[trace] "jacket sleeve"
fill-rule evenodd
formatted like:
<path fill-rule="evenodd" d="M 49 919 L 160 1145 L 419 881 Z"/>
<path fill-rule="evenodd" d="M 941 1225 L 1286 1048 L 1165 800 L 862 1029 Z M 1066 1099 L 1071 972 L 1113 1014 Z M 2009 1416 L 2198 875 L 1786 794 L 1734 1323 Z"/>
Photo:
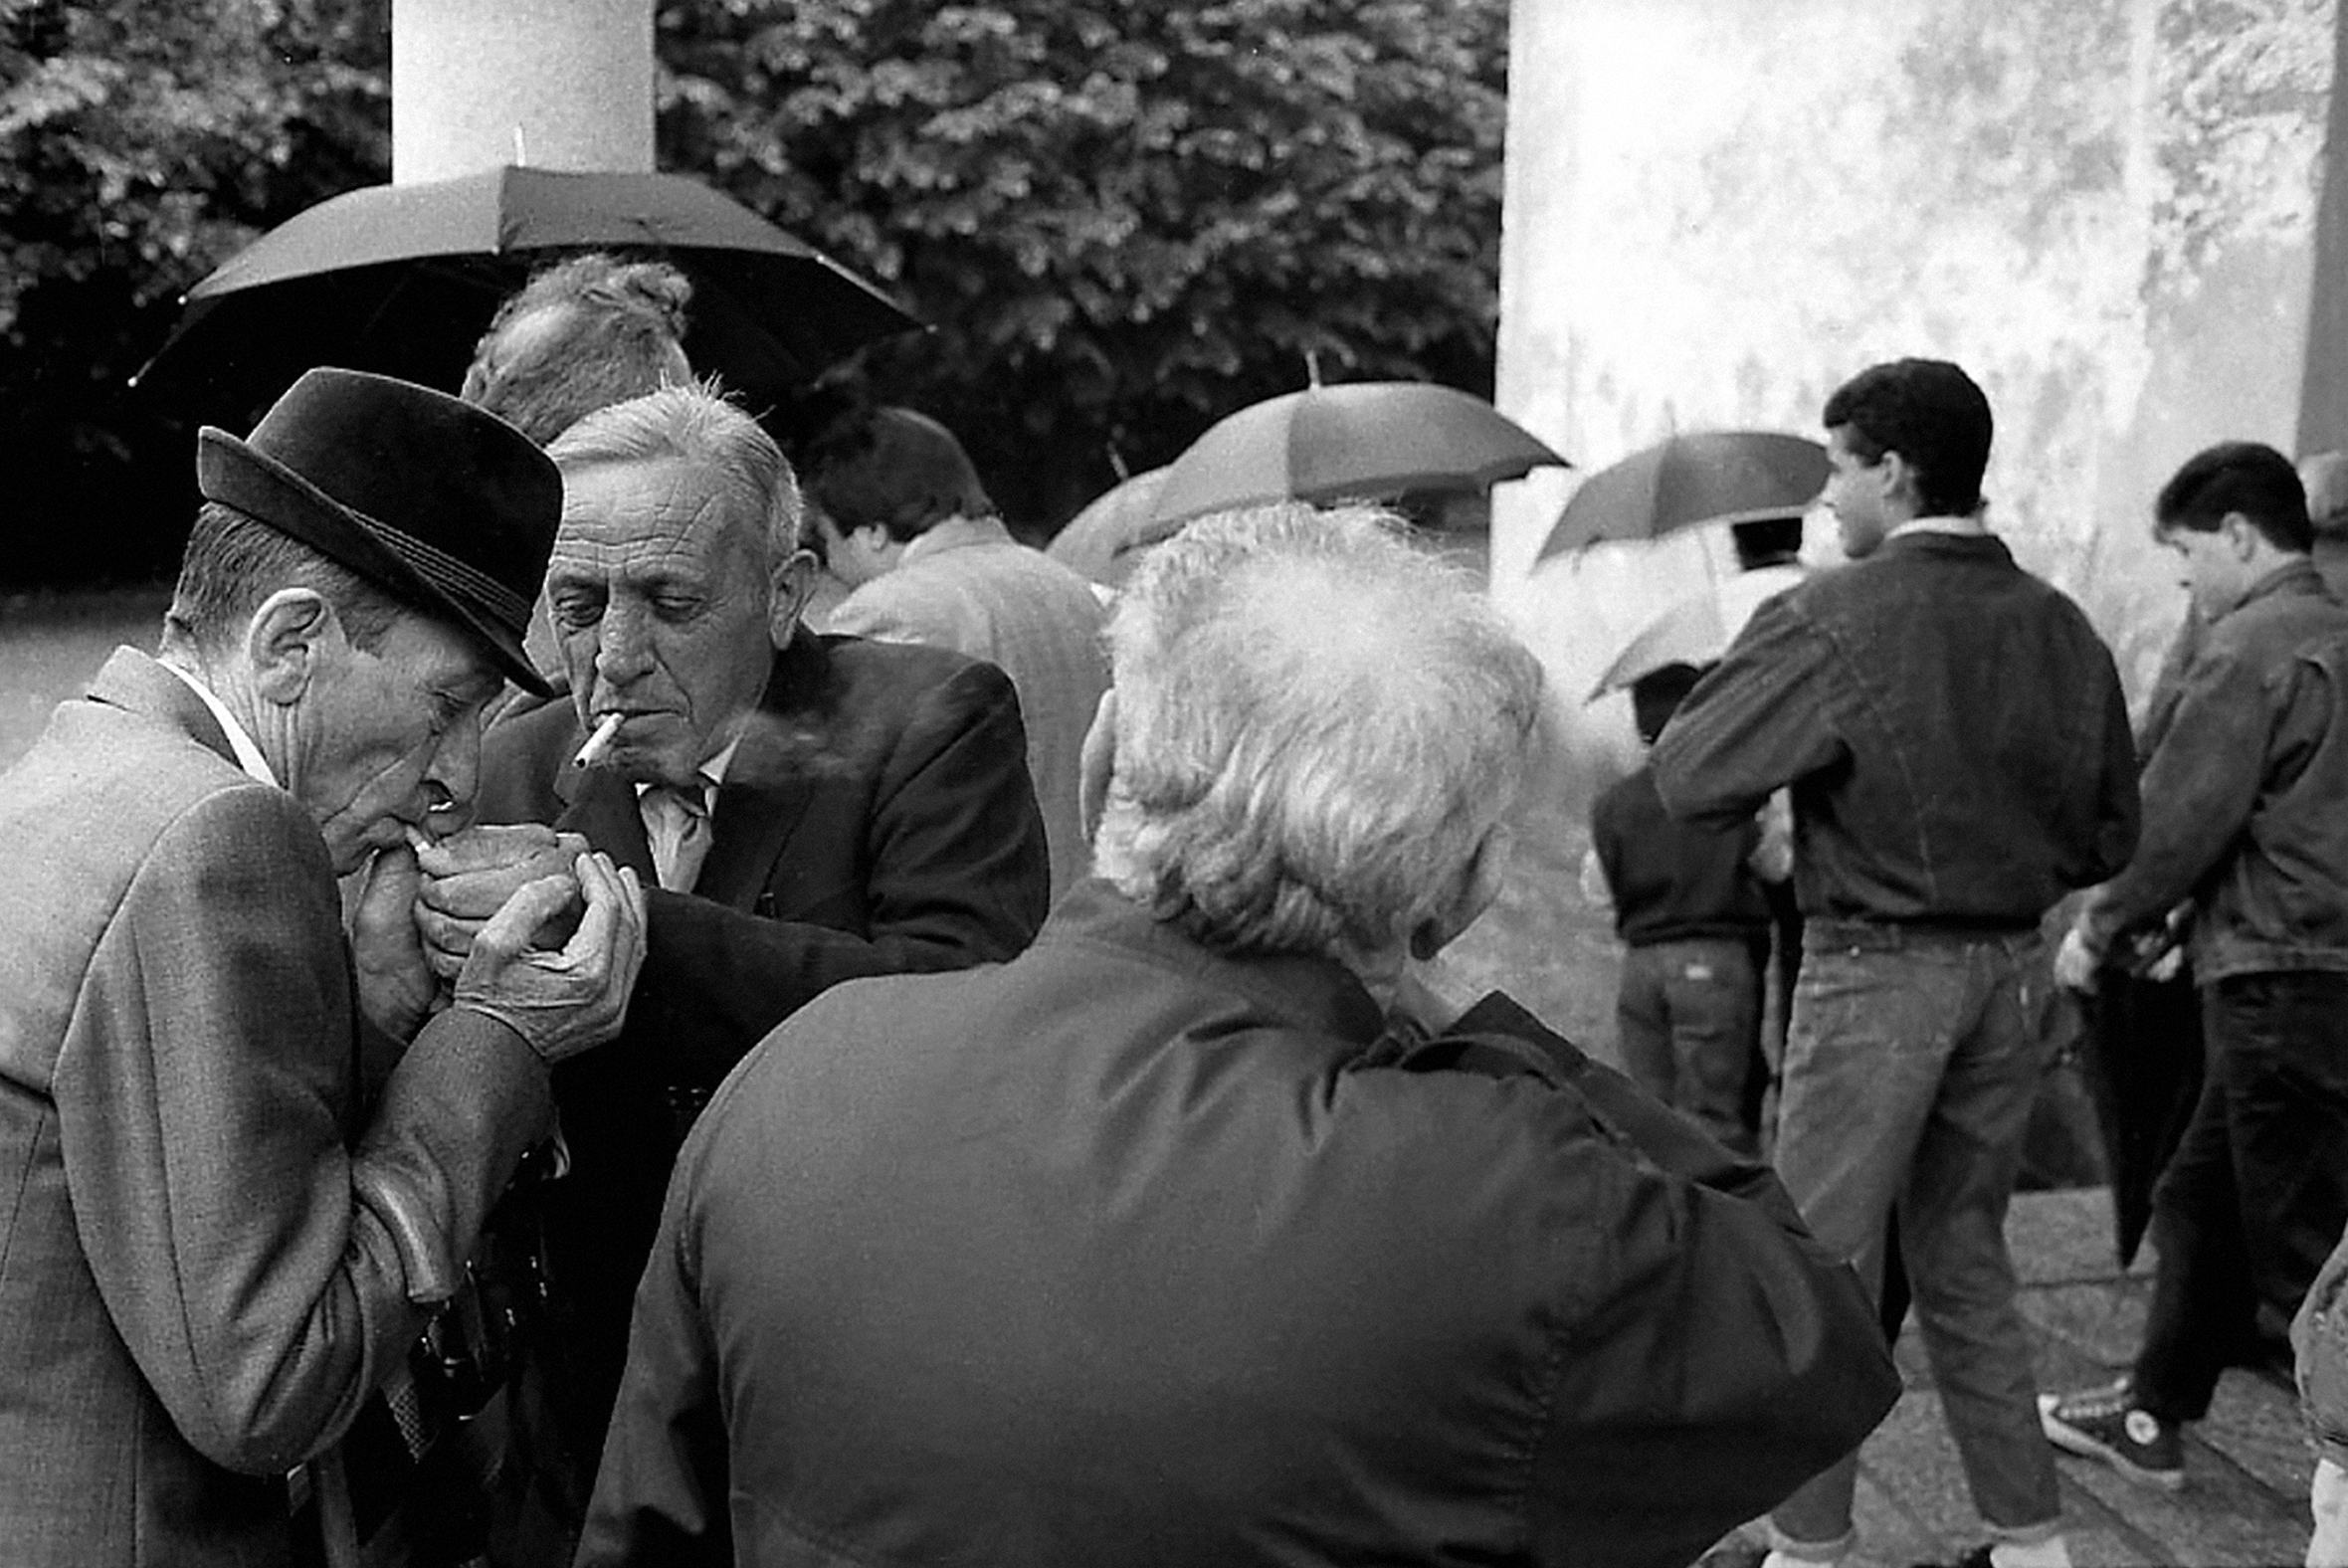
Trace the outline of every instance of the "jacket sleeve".
<path fill-rule="evenodd" d="M 1834 691 L 1838 654 L 1831 640 L 1780 596 L 1762 604 L 1719 664 L 1699 682 L 1663 729 L 1650 755 L 1658 792 L 1670 815 L 1714 827 L 1732 828 L 1751 818 L 1774 790 L 1841 761 L 1848 751 L 1835 726 Z"/>
<path fill-rule="evenodd" d="M 1537 1562 L 1597 1561 L 1680 1568 L 1730 1528 L 1765 1511 L 1859 1444 L 1897 1400 L 1900 1383 L 1859 1278 L 1811 1238 L 1769 1168 L 1736 1155 L 1615 1072 L 1595 1064 L 1502 996 L 1473 1008 L 1451 1032 L 1493 1031 L 1539 1046 L 1583 1114 L 1564 1146 L 1562 1176 L 1593 1223 L 1580 1228 L 1583 1255 L 1561 1260 L 1566 1279 L 1594 1282 L 1566 1308 L 1549 1429 L 1534 1456 L 1529 1504 Z"/>
<path fill-rule="evenodd" d="M 2108 681 L 2103 727 L 2103 749 L 2097 793 L 2090 879 L 2113 877 L 2128 864 L 2138 845 L 2142 828 L 2138 757 L 2127 716 L 2124 694 L 2106 653 L 2103 660 Z"/>
<path fill-rule="evenodd" d="M 610 1568 L 631 1564 L 720 1567 L 733 1561 L 730 1527 L 728 1440 L 719 1397 L 719 1367 L 698 1300 L 697 1269 L 690 1240 L 694 1179 L 706 1133 L 689 1139 L 669 1189 L 657 1241 L 637 1291 L 626 1366 L 573 1568 Z"/>
<path fill-rule="evenodd" d="M 53 1083 L 68 1182 L 82 1246 L 117 1332 L 184 1438 L 214 1463 L 249 1473 L 280 1473 L 331 1443 L 426 1321 L 423 1306 L 459 1274 L 488 1206 L 551 1115 L 547 1074 L 517 1036 L 476 1013 L 450 1012 L 425 1029 L 390 1074 L 372 1123 L 358 1130 L 359 1045 L 331 876 L 313 828 L 288 796 L 255 786 L 211 795 L 173 824 L 139 872 L 100 938 Z"/>
<path fill-rule="evenodd" d="M 2076 922 L 2090 951 L 2100 954 L 2120 934 L 2156 923 L 2176 903 L 2191 896 L 2202 880 L 2225 857 L 2246 826 L 2265 781 L 2276 730 L 2312 679 L 2320 688 L 2323 678 L 2311 667 L 2296 664 L 2281 671 L 2265 670 L 2222 643 L 2205 651 L 2185 677 L 2170 720 L 2141 777 L 2142 833 L 2123 871 L 2088 894 Z"/>
<path fill-rule="evenodd" d="M 816 995 L 846 979 L 887 973 L 946 970 L 1013 957 L 1041 927 L 1049 899 L 1049 870 L 1043 826 L 1026 766 L 1026 735 L 1010 681 L 992 666 L 970 663 L 923 696 L 880 765 L 863 851 L 869 935 L 804 921 L 780 920 L 692 896 L 648 889 L 649 946 L 639 1001 L 649 1003 L 671 1071 L 712 1089 L 751 1044 Z"/>

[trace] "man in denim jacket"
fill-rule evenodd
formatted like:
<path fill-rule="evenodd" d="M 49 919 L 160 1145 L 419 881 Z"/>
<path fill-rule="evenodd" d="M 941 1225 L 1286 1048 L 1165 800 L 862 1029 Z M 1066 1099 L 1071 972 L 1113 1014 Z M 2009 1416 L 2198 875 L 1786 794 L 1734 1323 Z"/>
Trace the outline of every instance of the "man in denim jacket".
<path fill-rule="evenodd" d="M 2044 975 L 2038 921 L 2066 890 L 2101 881 L 2125 864 L 2137 831 L 2134 762 L 2123 697 L 2109 654 L 2073 603 L 2023 570 L 1982 524 L 1979 489 L 1993 429 L 1986 397 L 1955 364 L 1909 359 L 1865 370 L 1825 406 L 1833 470 L 1826 493 L 1853 562 L 1765 603 L 1653 750 L 1658 789 L 1673 814 L 1722 824 L 1749 816 L 1776 787 L 1792 786 L 1797 899 L 1808 920 L 1784 1069 L 1776 1162 L 1813 1232 L 1872 1282 L 1882 1279 L 1885 1223 L 1894 1206 L 1921 1330 L 1997 1568 L 2058 1568 L 2066 1562 L 2053 1461 L 2039 1433 L 2028 1345 L 2002 1224 L 2049 1046 L 2032 1027 L 2032 989 Z M 1855 1463 L 1850 1458 L 1793 1496 L 1773 1514 L 1771 1566 L 1832 1561 L 1850 1549 Z"/>
<path fill-rule="evenodd" d="M 2130 1477 L 2173 1489 L 2184 1480 L 2178 1426 L 2205 1414 L 2222 1369 L 2275 1342 L 2348 1218 L 2348 614 L 2330 598 L 2309 556 L 2311 533 L 2301 482 L 2284 456 L 2264 446 L 2230 442 L 2197 455 L 2165 486 L 2156 502 L 2157 535 L 2184 556 L 2201 632 L 2141 780 L 2147 809 L 2143 839 L 2126 870 L 2085 899 L 2061 952 L 2057 978 L 2083 989 L 2114 940 L 2160 927 L 2174 905 L 2192 900 L 2191 964 L 2200 990 L 2207 1058 L 2202 1094 L 2183 1140 L 2155 1190 L 2152 1232 L 2160 1262 L 2153 1307 L 2131 1377 L 2045 1403 L 2045 1431 L 2061 1448 L 2108 1461 Z"/>

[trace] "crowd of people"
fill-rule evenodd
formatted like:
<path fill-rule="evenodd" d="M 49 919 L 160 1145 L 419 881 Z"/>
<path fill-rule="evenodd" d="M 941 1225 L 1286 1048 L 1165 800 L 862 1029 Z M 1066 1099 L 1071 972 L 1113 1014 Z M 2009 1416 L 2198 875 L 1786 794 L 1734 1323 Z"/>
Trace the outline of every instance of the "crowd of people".
<path fill-rule="evenodd" d="M 1496 992 L 1457 1017 L 1421 977 L 1499 889 L 1514 803 L 1544 742 L 1542 671 L 1477 590 L 1378 505 L 1264 504 L 1191 523 L 1108 597 L 1013 539 L 952 433 L 909 409 L 858 410 L 788 459 L 754 417 L 691 373 L 685 281 L 663 265 L 584 257 L 539 276 L 497 313 L 458 396 L 352 370 L 310 370 L 246 435 L 201 434 L 198 512 L 157 653 L 119 649 L 0 790 L 0 1541 L 32 1564 L 1621 1563 L 1682 1568 L 1766 1514 L 1770 1568 L 1829 1563 L 1850 1549 L 1856 1451 L 1898 1397 L 1881 1298 L 1902 1278 L 1997 1568 L 2062 1568 L 2054 1444 L 2164 1485 L 2224 1364 L 2260 1353 L 2294 1310 L 2314 1431 L 2348 1455 L 2348 1253 L 2325 1262 L 2348 1219 L 2348 618 L 2318 572 L 2301 479 L 2268 448 L 2230 443 L 2192 459 L 2160 494 L 2155 531 L 2184 556 L 2196 607 L 2138 738 L 2104 644 L 1983 525 L 1990 405 L 1957 366 L 1911 359 L 1864 370 L 1827 402 L 1828 492 L 1851 564 L 1804 574 L 1773 534 L 1754 559 L 1785 578 L 1713 669 L 1672 671 L 1635 691 L 1648 762 L 1600 805 L 1597 861 L 1626 935 L 1624 1078 Z M 2204 995 L 2209 1086 L 2158 1197 L 2159 1292 L 2143 1356 L 2115 1389 L 2037 1390 L 2002 1226 L 2048 1048 L 2033 999 L 2185 946 Z M 1786 1015 L 1773 1118 L 1751 1091 L 1760 1018 Z M 2313 1552 L 2338 1551 L 2348 1475 L 2323 1459 Z M 1772 932 L 1801 932 L 1790 1002 L 1761 1002 Z"/>

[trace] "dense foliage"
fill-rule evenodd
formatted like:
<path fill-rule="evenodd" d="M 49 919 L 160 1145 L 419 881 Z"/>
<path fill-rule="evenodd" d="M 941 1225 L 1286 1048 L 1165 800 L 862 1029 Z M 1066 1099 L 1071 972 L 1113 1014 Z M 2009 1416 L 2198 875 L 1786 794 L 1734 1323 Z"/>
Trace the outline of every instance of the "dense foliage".
<path fill-rule="evenodd" d="M 867 352 L 797 411 L 802 421 L 855 394 L 914 403 L 960 429 L 1005 506 L 1029 526 L 1054 524 L 1118 474 L 1165 461 L 1222 412 L 1303 383 L 1308 355 L 1329 379 L 1419 376 L 1488 392 L 1495 319 L 1506 0 L 1240 0 L 1172 6 L 1161 0 L 671 0 L 659 10 L 661 164 L 701 175 L 878 282 L 937 328 Z M 167 332 L 177 294 L 260 230 L 329 194 L 388 176 L 388 0 L 216 0 L 161 7 L 124 0 L 0 0 L 0 447 L 13 461 L 26 525 L 1 572 L 14 579 L 153 575 L 174 549 L 189 452 L 186 427 L 121 386 Z"/>

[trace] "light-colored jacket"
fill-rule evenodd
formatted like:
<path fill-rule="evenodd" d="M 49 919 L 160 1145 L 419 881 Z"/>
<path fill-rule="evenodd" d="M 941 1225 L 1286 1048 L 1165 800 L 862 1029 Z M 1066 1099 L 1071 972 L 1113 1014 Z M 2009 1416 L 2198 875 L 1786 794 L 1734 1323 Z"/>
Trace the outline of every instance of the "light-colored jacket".
<path fill-rule="evenodd" d="M 1087 581 L 1043 553 L 1016 542 L 998 519 L 954 518 L 941 522 L 909 543 L 896 569 L 862 585 L 831 612 L 824 630 L 879 640 L 945 648 L 998 666 L 1014 684 L 1027 736 L 1029 768 L 1045 823 L 1055 901 L 1089 871 L 1089 850 L 1080 828 L 1078 766 L 1082 740 L 1110 676 L 1101 633 L 1105 611 Z"/>
<path fill-rule="evenodd" d="M 291 1552 L 287 1472 L 330 1447 L 419 1333 L 427 1314 L 415 1301 L 456 1278 L 489 1202 L 551 1118 L 548 1074 L 518 1036 L 478 1013 L 449 1010 L 404 1052 L 357 1017 L 329 859 L 312 821 L 291 796 L 245 775 L 196 693 L 144 655 L 121 649 L 0 785 L 0 1555 L 17 1568 L 278 1563 Z"/>

